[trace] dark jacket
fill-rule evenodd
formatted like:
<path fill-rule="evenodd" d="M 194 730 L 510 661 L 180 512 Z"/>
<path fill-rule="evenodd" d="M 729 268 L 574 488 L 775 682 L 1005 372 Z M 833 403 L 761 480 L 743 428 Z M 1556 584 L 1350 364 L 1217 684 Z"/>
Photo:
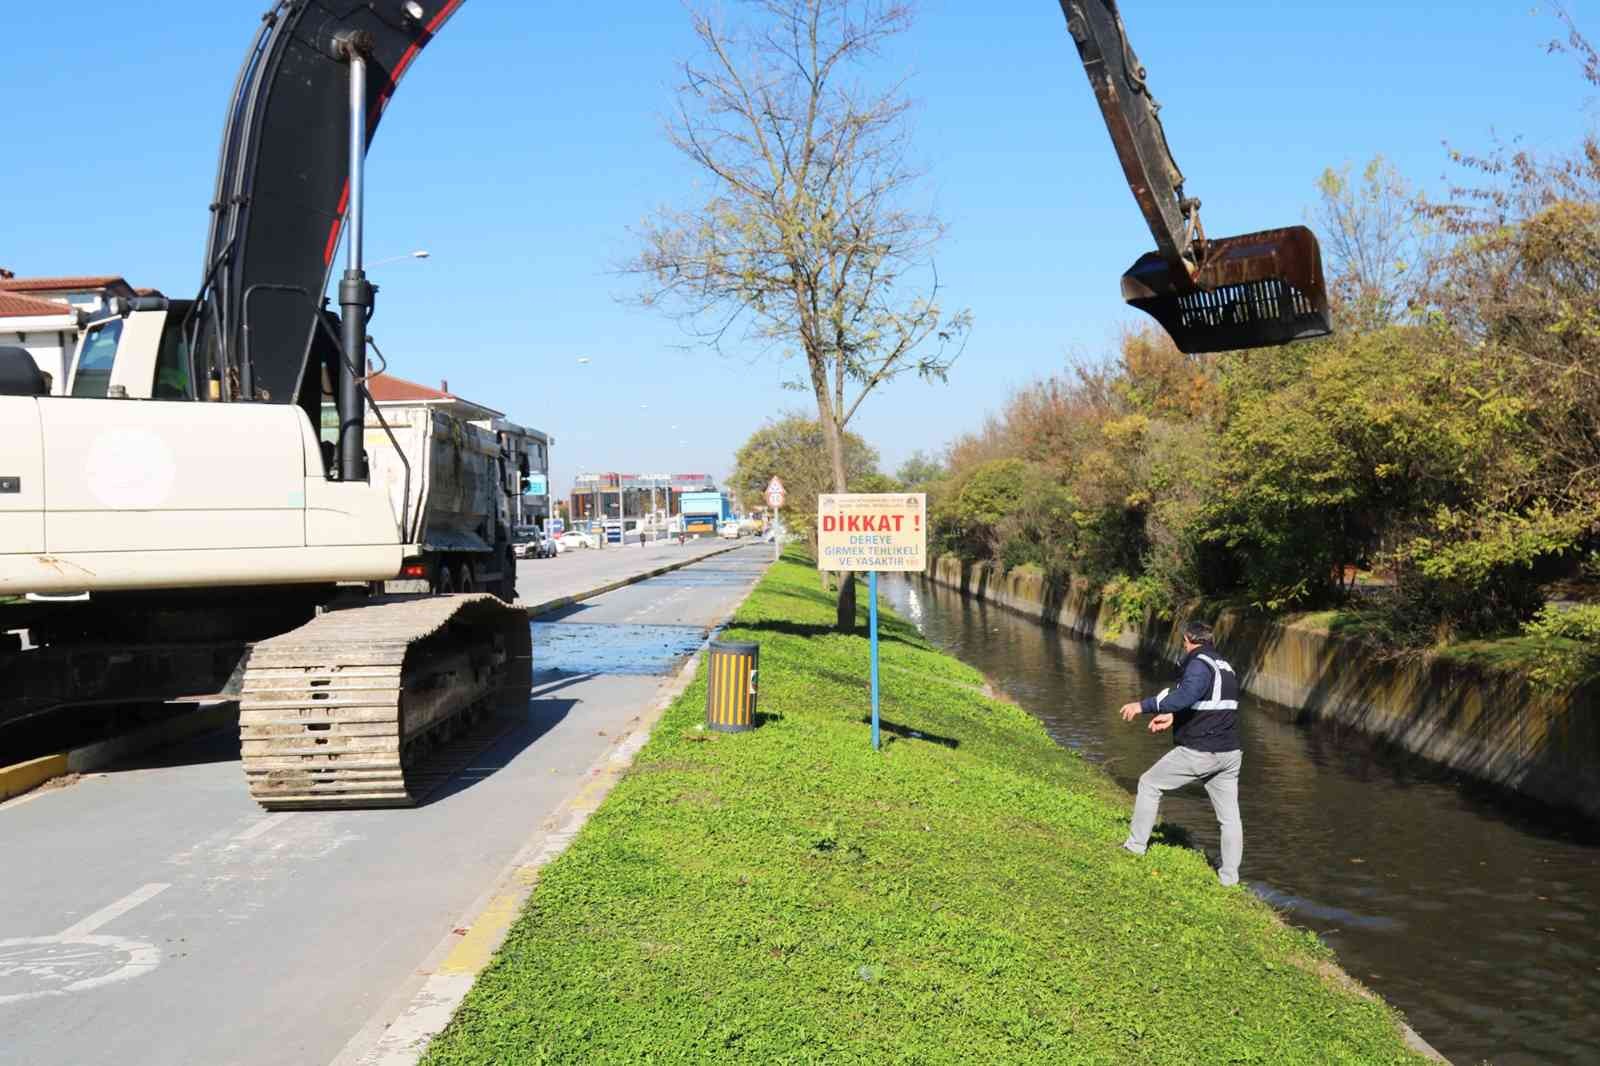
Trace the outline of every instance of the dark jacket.
<path fill-rule="evenodd" d="M 1141 701 L 1141 712 L 1147 714 L 1174 713 L 1173 731 L 1173 744 L 1204 752 L 1223 752 L 1239 750 L 1240 743 L 1237 725 L 1238 683 L 1231 665 L 1219 658 L 1212 644 L 1208 642 L 1186 655 L 1178 664 L 1179 681 L 1176 686 Z"/>

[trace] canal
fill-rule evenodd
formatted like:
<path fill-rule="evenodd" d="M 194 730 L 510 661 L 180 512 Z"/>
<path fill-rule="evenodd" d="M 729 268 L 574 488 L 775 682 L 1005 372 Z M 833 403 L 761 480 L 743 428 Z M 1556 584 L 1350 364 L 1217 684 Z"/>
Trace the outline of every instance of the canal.
<path fill-rule="evenodd" d="M 1328 723 L 1297 724 L 1291 710 L 1245 696 L 1241 706 L 1244 754 L 1240 796 L 1246 836 L 1242 880 L 1294 923 L 1317 931 L 1348 971 L 1400 1009 L 1415 1028 L 1457 1066 L 1489 1061 L 1496 1066 L 1600 1062 L 1600 825 L 1522 804 L 1460 780 L 1438 767 Z M 884 586 L 889 601 L 936 645 L 987 674 L 999 688 L 1041 720 L 1054 739 L 1101 764 L 1131 792 L 1140 773 L 1171 744 L 1117 718 L 1119 705 L 1171 683 L 1171 668 L 1106 649 L 922 579 L 893 579 Z M 1219 834 L 1204 790 L 1193 788 L 1166 797 L 1160 819 L 1182 826 L 1215 863 Z"/>

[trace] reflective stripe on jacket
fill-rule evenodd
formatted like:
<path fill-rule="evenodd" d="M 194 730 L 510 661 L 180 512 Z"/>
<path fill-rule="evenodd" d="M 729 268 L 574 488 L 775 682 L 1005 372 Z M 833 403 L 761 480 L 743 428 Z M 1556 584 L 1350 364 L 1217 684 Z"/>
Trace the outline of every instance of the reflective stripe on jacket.
<path fill-rule="evenodd" d="M 1237 717 L 1239 689 L 1236 673 L 1230 664 L 1217 656 L 1209 642 L 1185 656 L 1179 665 L 1180 679 L 1177 685 L 1141 701 L 1141 710 L 1148 714 L 1171 713 L 1175 715 L 1173 734 L 1175 744 L 1202 751 L 1214 752 L 1238 750 Z"/>

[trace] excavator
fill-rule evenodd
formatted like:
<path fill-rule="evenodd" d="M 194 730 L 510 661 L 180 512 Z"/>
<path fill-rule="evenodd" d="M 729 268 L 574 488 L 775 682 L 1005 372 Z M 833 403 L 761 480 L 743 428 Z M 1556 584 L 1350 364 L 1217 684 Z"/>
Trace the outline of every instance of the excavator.
<path fill-rule="evenodd" d="M 257 29 L 226 109 L 200 289 L 195 299 L 131 298 L 84 332 L 66 395 L 56 396 L 23 349 L 0 349 L 0 728 L 50 709 L 223 693 L 239 697 L 242 765 L 253 798 L 269 809 L 406 806 L 423 798 L 419 760 L 431 743 L 486 707 L 520 707 L 529 692 L 531 653 L 526 613 L 512 605 L 514 565 L 490 531 L 493 507 L 476 505 L 468 465 L 510 492 L 517 474 L 489 452 L 447 447 L 462 427 L 414 427 L 425 442 L 414 465 L 367 387 L 374 290 L 363 269 L 365 153 L 401 78 L 459 7 L 461 0 L 276 0 Z M 1122 277 L 1123 298 L 1154 316 L 1186 353 L 1279 344 L 1329 332 L 1316 238 L 1301 227 L 1208 240 L 1175 163 L 1113 0 L 1060 0 L 1126 176 L 1158 245 Z M 420 512 L 439 509 L 480 522 L 431 536 Z M 397 579 L 418 579 L 430 595 L 374 595 Z M 334 309 L 324 305 L 341 241 L 347 254 Z"/>
<path fill-rule="evenodd" d="M 0 727 L 60 709 L 222 693 L 239 698 L 242 765 L 252 796 L 267 809 L 408 806 L 434 776 L 417 771 L 429 747 L 487 708 L 525 706 L 532 673 L 526 610 L 516 608 L 505 499 L 519 480 L 515 454 L 500 455 L 494 432 L 426 413 L 409 425 L 391 425 L 369 391 L 368 330 L 376 296 L 363 268 L 364 157 L 398 82 L 460 2 L 280 0 L 264 15 L 238 76 L 225 118 L 200 292 L 194 300 L 130 299 L 84 331 L 66 395 L 53 397 L 22 349 L 0 350 L 0 659 Z M 341 238 L 348 254 L 334 311 L 323 305 Z M 397 579 L 416 579 L 441 595 L 371 595 Z"/>

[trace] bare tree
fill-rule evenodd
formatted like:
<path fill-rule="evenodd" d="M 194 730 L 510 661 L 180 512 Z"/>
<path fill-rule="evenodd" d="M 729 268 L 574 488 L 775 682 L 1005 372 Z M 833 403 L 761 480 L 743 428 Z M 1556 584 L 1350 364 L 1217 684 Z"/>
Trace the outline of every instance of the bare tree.
<path fill-rule="evenodd" d="M 930 252 L 944 231 L 936 216 L 911 206 L 921 172 L 909 162 L 909 105 L 900 82 L 872 89 L 863 73 L 888 40 L 911 26 L 912 8 L 892 0 L 743 0 L 748 19 L 726 27 L 706 12 L 691 11 L 699 54 L 681 64 L 675 112 L 667 127 L 671 143 L 709 180 L 709 197 L 697 207 L 661 210 L 641 228 L 642 249 L 623 269 L 644 279 L 641 303 L 666 307 L 697 340 L 719 350 L 731 342 L 752 342 L 783 357 L 804 357 L 807 387 L 814 395 L 832 470 L 834 491 L 848 491 L 843 431 L 873 388 L 906 373 L 943 381 L 971 324 L 968 313 L 943 310 Z M 855 620 L 854 581 L 841 584 L 837 625 L 849 631 Z"/>
<path fill-rule="evenodd" d="M 1322 198 L 1314 217 L 1326 248 L 1330 270 L 1330 289 L 1338 314 L 1354 329 L 1371 329 L 1392 324 L 1417 310 L 1438 255 L 1437 238 L 1419 194 L 1391 163 L 1380 155 L 1370 160 L 1355 177 L 1350 164 L 1325 170 L 1316 183 Z"/>

